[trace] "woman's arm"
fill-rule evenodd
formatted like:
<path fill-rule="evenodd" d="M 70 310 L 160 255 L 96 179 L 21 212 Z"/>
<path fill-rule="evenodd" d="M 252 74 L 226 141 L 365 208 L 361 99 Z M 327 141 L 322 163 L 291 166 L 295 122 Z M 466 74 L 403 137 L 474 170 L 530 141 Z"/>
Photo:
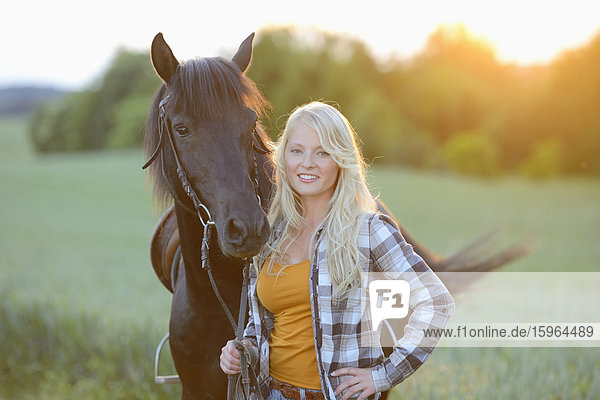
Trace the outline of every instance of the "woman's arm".
<path fill-rule="evenodd" d="M 377 392 L 388 390 L 407 378 L 428 359 L 437 343 L 439 338 L 433 337 L 425 337 L 424 330 L 429 329 L 443 328 L 454 311 L 454 300 L 442 282 L 422 259 L 404 239 L 391 219 L 383 215 L 375 215 L 370 222 L 370 244 L 371 254 L 377 270 L 387 273 L 409 282 L 410 286 L 410 298 L 409 307 L 413 311 L 403 337 L 395 344 L 393 352 L 383 363 L 372 368 L 372 374 Z"/>

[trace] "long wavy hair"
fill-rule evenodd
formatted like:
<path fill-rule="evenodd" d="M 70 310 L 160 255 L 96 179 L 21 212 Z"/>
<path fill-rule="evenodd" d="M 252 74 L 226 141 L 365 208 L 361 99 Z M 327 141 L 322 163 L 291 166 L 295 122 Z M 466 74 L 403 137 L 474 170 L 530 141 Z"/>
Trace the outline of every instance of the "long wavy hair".
<path fill-rule="evenodd" d="M 258 262 L 263 262 L 270 253 L 267 273 L 272 274 L 273 260 L 282 260 L 290 244 L 298 237 L 301 232 L 304 212 L 304 205 L 300 196 L 292 187 L 287 178 L 285 163 L 285 151 L 289 137 L 300 124 L 306 124 L 316 132 L 323 148 L 337 164 L 340 170 L 333 195 L 329 202 L 327 213 L 322 224 L 324 236 L 328 242 L 326 256 L 327 268 L 333 287 L 333 298 L 342 299 L 360 285 L 361 274 L 360 270 L 361 254 L 358 248 L 357 240 L 360 228 L 360 220 L 365 212 L 376 210 L 376 203 L 366 184 L 366 166 L 357 143 L 357 134 L 342 113 L 332 106 L 321 102 L 311 102 L 295 109 L 289 117 L 284 131 L 275 145 L 274 160 L 276 167 L 275 184 L 276 188 L 268 214 L 269 222 L 273 228 L 272 236 L 259 255 Z M 317 229 L 312 235 L 309 251 L 313 254 Z M 280 235 L 275 242 L 275 233 L 280 231 Z"/>

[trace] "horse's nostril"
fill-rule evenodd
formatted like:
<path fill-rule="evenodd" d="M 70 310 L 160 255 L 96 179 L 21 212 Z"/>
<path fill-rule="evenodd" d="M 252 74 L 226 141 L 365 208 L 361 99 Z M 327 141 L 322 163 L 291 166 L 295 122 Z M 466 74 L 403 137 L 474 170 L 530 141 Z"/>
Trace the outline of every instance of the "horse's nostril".
<path fill-rule="evenodd" d="M 241 221 L 234 218 L 230 218 L 226 225 L 226 233 L 227 237 L 231 243 L 238 243 L 238 244 L 242 242 L 246 234 L 246 227 Z"/>

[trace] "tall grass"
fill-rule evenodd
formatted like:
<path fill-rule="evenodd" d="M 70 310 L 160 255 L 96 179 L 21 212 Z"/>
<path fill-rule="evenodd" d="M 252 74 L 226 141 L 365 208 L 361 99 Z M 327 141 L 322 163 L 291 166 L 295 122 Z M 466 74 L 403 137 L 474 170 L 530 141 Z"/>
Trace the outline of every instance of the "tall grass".
<path fill-rule="evenodd" d="M 84 399 L 161 399 L 176 398 L 179 387 L 158 386 L 153 383 L 153 369 L 150 361 L 156 344 L 154 338 L 161 335 L 155 324 L 134 324 L 112 325 L 104 323 L 93 314 L 71 313 L 43 303 L 22 304 L 4 296 L 0 296 L 0 307 L 0 398 L 38 399 L 59 400 L 75 398 Z"/>
<path fill-rule="evenodd" d="M 0 120 L 0 399 L 113 399 L 177 398 L 179 387 L 166 388 L 152 383 L 153 349 L 167 329 L 171 295 L 157 280 L 149 264 L 148 243 L 156 218 L 151 209 L 150 193 L 140 167 L 144 160 L 141 151 L 33 156 L 27 145 L 24 120 Z M 534 182 L 511 178 L 484 181 L 403 170 L 376 168 L 372 185 L 415 237 L 441 254 L 450 254 L 479 234 L 493 227 L 501 227 L 498 240 L 504 244 L 523 240 L 533 245 L 534 253 L 506 267 L 507 270 L 547 271 L 599 271 L 600 247 L 596 243 L 600 233 L 600 186 L 597 179 L 568 179 Z M 501 348 L 495 349 L 437 348 L 431 360 L 393 392 L 396 399 L 481 398 L 591 399 L 600 397 L 597 348 Z"/>
<path fill-rule="evenodd" d="M 396 400 L 405 399 L 539 399 L 590 400 L 600 398 L 600 370 L 598 363 L 600 356 L 599 348 L 437 348 L 434 352 L 431 360 L 426 363 L 414 375 L 395 389 L 391 398 Z"/>

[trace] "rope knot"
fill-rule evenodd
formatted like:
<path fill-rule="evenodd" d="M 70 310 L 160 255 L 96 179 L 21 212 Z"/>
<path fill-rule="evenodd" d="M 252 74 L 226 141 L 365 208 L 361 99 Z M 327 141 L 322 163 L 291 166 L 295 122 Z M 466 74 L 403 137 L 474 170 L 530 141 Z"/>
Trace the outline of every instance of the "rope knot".
<path fill-rule="evenodd" d="M 240 351 L 241 361 L 245 363 L 252 368 L 256 367 L 258 365 L 259 353 L 257 348 L 250 344 L 245 343 L 241 340 L 236 339 L 232 342 L 239 351 Z"/>

